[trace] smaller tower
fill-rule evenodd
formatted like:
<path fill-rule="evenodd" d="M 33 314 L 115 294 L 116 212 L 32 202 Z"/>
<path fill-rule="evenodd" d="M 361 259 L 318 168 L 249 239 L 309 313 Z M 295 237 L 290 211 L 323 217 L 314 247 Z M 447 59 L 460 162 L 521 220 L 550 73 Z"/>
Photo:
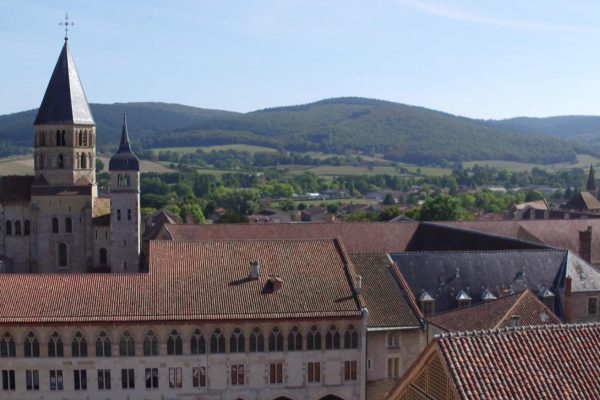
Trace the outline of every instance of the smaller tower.
<path fill-rule="evenodd" d="M 110 176 L 111 220 L 110 224 L 111 236 L 111 271 L 116 272 L 139 272 L 140 244 L 140 184 L 139 161 L 130 148 L 126 116 L 124 116 L 121 141 L 117 153 L 110 159 L 109 166 Z"/>
<path fill-rule="evenodd" d="M 586 190 L 596 198 L 597 198 L 597 190 L 593 166 L 594 165 L 590 164 L 590 168 L 586 186 Z"/>

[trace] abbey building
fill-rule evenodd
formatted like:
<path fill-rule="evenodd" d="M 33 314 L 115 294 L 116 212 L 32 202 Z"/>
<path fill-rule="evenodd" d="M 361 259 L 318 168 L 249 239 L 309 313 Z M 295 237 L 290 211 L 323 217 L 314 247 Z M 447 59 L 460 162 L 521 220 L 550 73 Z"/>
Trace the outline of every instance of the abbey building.
<path fill-rule="evenodd" d="M 140 247 L 139 161 L 130 149 L 126 121 L 123 122 L 123 132 L 118 151 L 110 161 L 111 189 L 110 197 L 98 197 L 96 182 L 96 126 L 67 41 L 65 41 L 34 123 L 34 176 L 6 176 L 0 185 L 0 215 L 2 227 L 0 237 L 0 266 L 6 272 L 37 272 L 41 273 L 62 272 L 130 272 L 138 270 Z"/>

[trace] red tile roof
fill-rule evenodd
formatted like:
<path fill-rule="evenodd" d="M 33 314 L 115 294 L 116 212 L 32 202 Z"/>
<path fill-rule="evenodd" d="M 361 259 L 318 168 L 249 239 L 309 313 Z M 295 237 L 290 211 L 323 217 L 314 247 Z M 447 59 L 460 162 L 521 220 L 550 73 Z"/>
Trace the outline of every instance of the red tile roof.
<path fill-rule="evenodd" d="M 553 325 L 537 327 L 512 328 L 493 331 L 445 335 L 435 340 L 441 355 L 449 371 L 455 387 L 461 399 L 600 399 L 600 325 Z"/>
<path fill-rule="evenodd" d="M 254 224 L 225 224 L 203 225 L 188 225 L 166 224 L 163 229 L 166 238 L 178 241 L 183 240 L 210 240 L 231 239 L 235 240 L 256 239 L 324 239 L 341 238 L 348 251 L 352 253 L 367 252 L 379 252 L 392 253 L 404 251 L 418 226 L 418 222 L 367 222 L 365 223 L 308 223 Z"/>
<path fill-rule="evenodd" d="M 551 311 L 531 291 L 527 290 L 521 293 L 465 308 L 454 310 L 436 315 L 428 318 L 428 322 L 441 328 L 446 331 L 466 331 L 488 329 L 496 329 L 511 326 L 511 318 L 515 315 L 519 316 L 519 322 L 521 326 L 528 325 L 561 324 L 560 319 Z"/>
<path fill-rule="evenodd" d="M 354 280 L 357 274 L 338 240 L 240 240 L 195 242 L 154 241 L 150 243 L 150 272 L 123 274 L 0 274 L 0 323 L 93 322 L 242 319 L 311 318 L 361 317 L 362 300 L 354 295 Z M 279 275 L 284 282 L 282 288 L 274 292 L 268 288 L 268 275 Z M 260 277 L 256 280 L 249 279 L 249 262 L 257 259 L 260 264 Z"/>

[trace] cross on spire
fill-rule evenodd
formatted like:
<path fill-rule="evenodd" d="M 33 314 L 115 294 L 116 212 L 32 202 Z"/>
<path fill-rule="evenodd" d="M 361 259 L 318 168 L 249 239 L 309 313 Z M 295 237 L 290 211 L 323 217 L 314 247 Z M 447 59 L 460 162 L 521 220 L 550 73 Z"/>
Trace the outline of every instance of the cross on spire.
<path fill-rule="evenodd" d="M 68 41 L 68 31 L 70 26 L 74 26 L 74 22 L 70 22 L 69 20 L 68 13 L 65 13 L 65 21 L 63 22 L 59 22 L 60 27 L 61 26 L 64 26 L 65 32 L 65 41 Z"/>

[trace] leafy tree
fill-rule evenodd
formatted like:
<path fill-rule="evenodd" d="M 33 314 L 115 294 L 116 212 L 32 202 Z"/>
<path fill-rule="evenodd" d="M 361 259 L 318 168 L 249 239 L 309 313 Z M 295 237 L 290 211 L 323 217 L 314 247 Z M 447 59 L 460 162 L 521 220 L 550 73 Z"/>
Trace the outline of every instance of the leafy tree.
<path fill-rule="evenodd" d="M 401 215 L 400 207 L 396 206 L 390 206 L 392 207 L 387 207 L 380 212 L 379 215 L 379 220 L 384 221 L 388 221 Z"/>
<path fill-rule="evenodd" d="M 199 203 L 193 202 L 188 202 L 182 205 L 180 215 L 183 221 L 187 221 L 187 216 L 191 216 L 196 223 L 201 224 L 205 224 L 205 217 L 202 208 Z"/>
<path fill-rule="evenodd" d="M 532 191 L 527 192 L 525 199 L 526 202 L 536 201 L 538 200 L 542 200 L 545 198 L 544 197 L 541 193 L 532 190 Z"/>
<path fill-rule="evenodd" d="M 100 172 L 104 170 L 104 166 L 105 166 L 102 160 L 98 158 L 96 158 L 95 167 L 97 172 Z"/>
<path fill-rule="evenodd" d="M 392 194 L 391 193 L 387 193 L 383 200 L 383 204 L 386 205 L 392 205 L 396 204 L 396 202 Z"/>
<path fill-rule="evenodd" d="M 328 214 L 330 214 L 337 215 L 338 211 L 339 213 L 340 205 L 336 203 L 331 203 L 326 206 Z"/>
<path fill-rule="evenodd" d="M 419 213 L 419 219 L 423 221 L 453 221 L 461 219 L 463 215 L 463 210 L 460 204 L 460 200 L 457 198 L 445 195 L 441 195 L 436 197 L 430 197 L 426 199 Z"/>

